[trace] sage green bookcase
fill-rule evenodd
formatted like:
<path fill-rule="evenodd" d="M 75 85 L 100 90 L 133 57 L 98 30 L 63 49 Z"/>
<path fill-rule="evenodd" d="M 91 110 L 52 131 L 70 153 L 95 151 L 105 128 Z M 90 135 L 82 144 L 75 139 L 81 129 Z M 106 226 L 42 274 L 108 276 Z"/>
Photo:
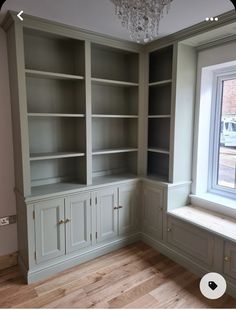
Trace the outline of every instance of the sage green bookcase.
<path fill-rule="evenodd" d="M 175 206 L 186 202 L 190 192 L 192 148 L 192 133 L 196 63 L 196 53 L 194 48 L 178 42 L 172 42 L 167 45 L 156 46 L 152 44 L 144 46 L 88 32 L 72 27 L 29 16 L 24 16 L 24 22 L 19 21 L 17 14 L 10 12 L 4 22 L 4 28 L 7 33 L 12 109 L 15 173 L 15 186 L 18 220 L 19 263 L 28 282 L 33 282 L 138 240 L 144 235 L 157 238 L 161 242 L 165 242 L 166 216 L 167 205 Z M 184 111 L 185 123 L 181 120 Z M 153 185 L 146 189 L 147 182 Z"/>
<path fill-rule="evenodd" d="M 92 153 L 93 157 L 92 162 L 92 174 L 93 178 L 111 174 L 137 174 L 138 131 L 138 121 L 139 113 L 138 109 L 139 73 L 139 55 L 137 54 L 111 48 L 96 44 L 92 44 L 91 51 L 92 58 L 91 63 L 92 89 L 91 95 L 92 97 Z"/>
<path fill-rule="evenodd" d="M 14 131 L 21 138 L 15 146 L 16 152 L 21 155 L 16 158 L 17 182 L 16 187 L 26 197 L 49 193 L 55 193 L 78 188 L 95 183 L 106 182 L 106 178 L 119 178 L 136 177 L 138 172 L 138 158 L 139 142 L 138 138 L 139 122 L 139 62 L 140 48 L 135 44 L 129 43 L 121 44 L 112 40 L 97 40 L 96 36 L 85 36 L 77 31 L 69 31 L 61 26 L 61 32 L 31 24 L 22 26 L 17 22 L 9 34 L 9 50 L 13 49 L 10 66 L 11 76 L 17 76 L 20 82 L 12 83 L 12 89 L 19 97 L 12 100 L 13 114 L 16 121 Z"/>
<path fill-rule="evenodd" d="M 86 111 L 85 92 L 85 49 L 83 41 L 57 36 L 50 34 L 32 30 L 24 29 L 23 33 L 24 39 L 24 56 L 27 103 L 28 129 L 29 145 L 30 176 L 31 188 L 61 183 L 61 184 L 70 182 L 86 184 L 86 124 L 85 115 Z"/>

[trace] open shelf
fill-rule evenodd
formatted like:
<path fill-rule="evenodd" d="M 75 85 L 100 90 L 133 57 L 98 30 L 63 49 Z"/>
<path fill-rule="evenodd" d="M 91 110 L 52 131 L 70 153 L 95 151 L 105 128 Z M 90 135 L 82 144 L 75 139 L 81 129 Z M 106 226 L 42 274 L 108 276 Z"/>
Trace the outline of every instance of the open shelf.
<path fill-rule="evenodd" d="M 114 48 L 102 46 L 97 44 L 92 44 L 91 53 L 92 51 L 92 61 L 91 66 L 92 72 L 93 82 L 105 83 L 112 84 L 114 81 L 114 85 L 119 85 L 120 82 L 122 86 L 137 86 L 138 80 L 138 64 L 139 56 L 138 54 Z"/>
<path fill-rule="evenodd" d="M 169 46 L 150 53 L 149 72 L 149 101 L 148 124 L 148 175 L 151 177 L 159 180 L 169 182 L 170 139 L 170 132 L 172 112 L 172 80 L 173 46 Z"/>
<path fill-rule="evenodd" d="M 148 152 L 148 175 L 152 177 L 154 177 L 160 180 L 160 181 L 164 181 L 168 182 L 169 178 L 169 155 L 167 154 L 152 152 Z"/>
<path fill-rule="evenodd" d="M 85 153 L 85 119 L 67 118 L 49 118 L 35 117 L 33 118 L 29 118 L 28 125 L 29 123 L 29 140 L 30 152 L 31 154 L 54 153 L 59 153 L 63 152 L 68 153 Z"/>
<path fill-rule="evenodd" d="M 78 118 L 84 118 L 85 116 L 85 114 L 65 114 L 49 113 L 28 113 L 28 117 L 67 117 L 71 118 L 69 117 Z"/>
<path fill-rule="evenodd" d="M 171 96 L 172 88 L 171 84 L 167 84 L 169 85 L 163 85 L 159 87 L 150 87 L 149 90 L 149 115 L 170 115 L 171 113 Z"/>
<path fill-rule="evenodd" d="M 169 156 L 170 153 L 168 149 L 154 148 L 149 148 L 148 151 L 151 152 L 163 154 L 168 154 Z"/>
<path fill-rule="evenodd" d="M 126 116 L 134 115 L 138 115 L 138 88 L 134 87 L 126 88 L 128 87 L 114 87 L 110 85 L 104 85 L 92 84 L 92 113 L 95 115 L 122 115 Z"/>
<path fill-rule="evenodd" d="M 65 74 L 50 72 L 34 70 L 30 70 L 29 69 L 25 70 L 26 75 L 30 77 L 46 78 L 50 79 L 54 79 L 71 80 L 84 80 L 84 77 L 82 76 L 73 75 Z"/>
<path fill-rule="evenodd" d="M 95 118 L 129 118 L 133 119 L 131 118 L 137 119 L 138 117 L 138 115 L 115 115 L 99 114 L 93 114 L 92 117 Z"/>
<path fill-rule="evenodd" d="M 150 88 L 151 87 L 155 87 L 160 86 L 167 85 L 172 83 L 172 81 L 170 78 L 169 80 L 165 80 L 156 82 L 149 83 Z"/>
<path fill-rule="evenodd" d="M 114 148 L 112 149 L 106 149 L 98 150 L 94 150 L 92 154 L 95 155 L 103 155 L 108 154 L 125 153 L 132 152 L 136 152 L 139 150 L 136 148 Z"/>
<path fill-rule="evenodd" d="M 158 119 L 167 118 L 171 118 L 171 115 L 149 115 L 148 118 L 151 119 Z"/>
<path fill-rule="evenodd" d="M 149 121 L 149 125 L 148 144 L 149 148 L 154 149 L 160 149 L 169 150 L 170 138 L 170 119 L 166 118 L 168 119 L 150 119 Z"/>
<path fill-rule="evenodd" d="M 85 112 L 85 89 L 84 82 L 73 81 L 63 80 L 55 80 L 44 78 L 27 77 L 26 79 L 27 101 L 27 105 L 28 111 L 33 117 L 36 113 L 40 114 L 37 116 L 44 116 L 48 115 L 53 116 L 58 116 L 62 114 L 66 115 L 79 114 L 84 116 Z"/>
<path fill-rule="evenodd" d="M 166 84 L 166 81 L 171 81 L 172 79 L 172 70 L 173 50 L 173 46 L 168 46 L 170 47 L 163 48 L 153 52 L 150 55 L 150 64 L 149 69 L 150 67 L 149 74 L 149 83 L 151 84 L 159 82 Z"/>
<path fill-rule="evenodd" d="M 105 118 L 104 119 L 100 118 L 93 119 L 92 129 L 93 151 L 107 149 L 122 149 L 137 148 L 137 119 L 125 119 L 119 118 L 115 119 Z"/>
<path fill-rule="evenodd" d="M 73 157 L 69 158 L 63 158 L 51 159 L 36 161 L 30 161 L 31 183 L 32 187 L 52 184 L 56 184 L 71 183 L 69 182 L 80 184 L 86 184 L 86 166 L 84 157 Z"/>
<path fill-rule="evenodd" d="M 137 87 L 138 85 L 138 83 L 127 82 L 123 81 L 112 80 L 97 78 L 92 78 L 92 82 L 99 85 L 108 85 L 112 86 L 129 87 Z"/>
<path fill-rule="evenodd" d="M 85 55 L 84 42 L 77 40 L 68 38 L 61 36 L 46 33 L 35 30 L 31 30 L 24 28 L 24 40 L 25 62 L 25 66 L 26 70 L 33 70 L 33 74 L 40 72 L 40 74 L 49 74 L 49 77 L 67 78 L 69 76 L 77 76 L 80 78 L 84 76 L 85 72 Z"/>
<path fill-rule="evenodd" d="M 137 152 L 130 152 L 126 153 L 107 154 L 99 155 L 94 155 L 93 158 L 93 163 L 92 167 L 93 173 L 93 178 L 105 176 L 112 176 L 124 174 L 129 174 L 136 175 L 137 173 Z"/>
<path fill-rule="evenodd" d="M 81 157 L 85 156 L 85 153 L 67 152 L 59 152 L 55 153 L 34 153 L 30 154 L 30 161 L 46 160 L 51 159 L 67 158 L 74 157 Z"/>

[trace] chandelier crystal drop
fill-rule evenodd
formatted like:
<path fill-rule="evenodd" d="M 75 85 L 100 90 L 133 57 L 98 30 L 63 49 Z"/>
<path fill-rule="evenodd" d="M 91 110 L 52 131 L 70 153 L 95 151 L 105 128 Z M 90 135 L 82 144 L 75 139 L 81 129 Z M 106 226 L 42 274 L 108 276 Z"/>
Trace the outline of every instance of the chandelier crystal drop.
<path fill-rule="evenodd" d="M 110 0 L 115 6 L 115 13 L 121 21 L 122 26 L 127 28 L 129 31 L 131 39 L 139 43 L 143 42 L 144 43 L 151 41 L 158 36 L 158 33 L 160 20 L 163 16 L 164 11 L 165 7 L 168 13 L 170 5 L 173 0 Z"/>

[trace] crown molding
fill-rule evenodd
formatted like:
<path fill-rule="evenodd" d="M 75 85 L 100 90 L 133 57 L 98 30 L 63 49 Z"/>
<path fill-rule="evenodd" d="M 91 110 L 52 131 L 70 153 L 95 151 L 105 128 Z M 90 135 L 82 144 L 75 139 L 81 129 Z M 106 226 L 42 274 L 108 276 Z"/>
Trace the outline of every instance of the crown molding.
<path fill-rule="evenodd" d="M 148 53 L 160 48 L 173 44 L 177 42 L 186 40 L 192 37 L 197 36 L 233 23 L 236 23 L 236 14 L 235 10 L 232 10 L 223 14 L 219 15 L 219 22 L 206 23 L 205 21 L 184 29 L 172 34 L 156 40 L 150 43 L 144 45 L 120 39 L 118 39 L 108 35 L 104 35 L 91 31 L 86 30 L 76 27 L 30 15 L 24 14 L 24 20 L 22 23 L 17 16 L 18 13 L 14 11 L 8 11 L 2 23 L 3 28 L 6 32 L 13 23 L 20 23 L 24 27 L 52 33 L 59 35 L 64 35 L 73 38 L 83 40 L 90 40 L 94 43 L 106 45 L 121 49 L 139 52 L 144 52 Z M 233 35 L 224 39 L 214 40 L 206 44 L 202 44 L 198 49 L 203 49 L 220 43 L 221 42 L 227 42 L 235 39 Z"/>

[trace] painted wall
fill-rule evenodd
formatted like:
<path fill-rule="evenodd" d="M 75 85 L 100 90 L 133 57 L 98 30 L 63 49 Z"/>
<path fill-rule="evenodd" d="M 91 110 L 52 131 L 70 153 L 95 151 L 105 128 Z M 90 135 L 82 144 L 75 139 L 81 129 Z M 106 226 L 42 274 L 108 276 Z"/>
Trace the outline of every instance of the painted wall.
<path fill-rule="evenodd" d="M 10 97 L 7 54 L 6 37 L 5 33 L 0 27 L 0 217 L 16 214 L 16 208 L 14 190 L 14 174 L 13 151 L 13 147 L 11 123 L 11 114 Z M 17 231 L 16 224 L 0 227 L 0 256 L 15 252 L 17 249 Z"/>

